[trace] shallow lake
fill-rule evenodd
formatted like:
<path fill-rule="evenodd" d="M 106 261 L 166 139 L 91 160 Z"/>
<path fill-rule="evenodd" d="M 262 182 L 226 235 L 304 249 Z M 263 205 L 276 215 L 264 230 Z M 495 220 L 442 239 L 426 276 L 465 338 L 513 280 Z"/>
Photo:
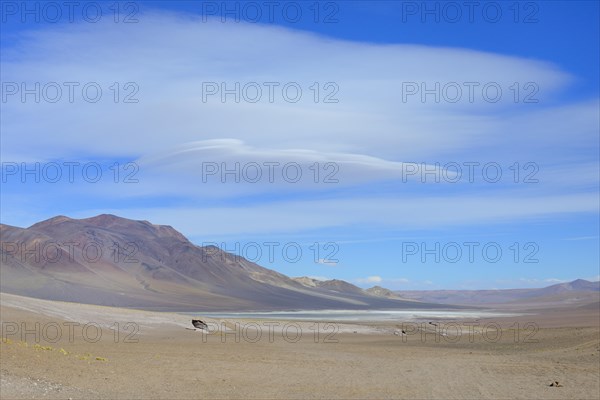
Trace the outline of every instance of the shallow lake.
<path fill-rule="evenodd" d="M 464 310 L 458 311 L 430 310 L 319 310 L 317 311 L 305 310 L 299 311 L 271 312 L 248 312 L 232 313 L 210 312 L 184 313 L 187 315 L 202 316 L 220 319 L 261 319 L 284 320 L 329 321 L 402 321 L 436 319 L 470 319 L 517 316 L 523 314 L 476 310 L 468 311 Z"/>

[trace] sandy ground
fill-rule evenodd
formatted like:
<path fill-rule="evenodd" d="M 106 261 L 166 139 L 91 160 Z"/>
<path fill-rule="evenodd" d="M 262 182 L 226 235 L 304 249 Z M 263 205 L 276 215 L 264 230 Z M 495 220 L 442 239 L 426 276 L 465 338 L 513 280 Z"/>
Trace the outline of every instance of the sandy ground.
<path fill-rule="evenodd" d="M 592 309 L 535 311 L 539 313 L 519 317 L 470 321 L 425 321 L 421 323 L 341 324 L 248 320 L 206 320 L 210 325 L 210 335 L 185 328 L 190 326 L 187 316 L 38 300 L 3 294 L 0 298 L 2 329 L 0 345 L 0 395 L 1 399 L 24 398 L 188 399 L 199 398 L 224 399 L 384 398 L 439 399 L 597 399 L 600 395 L 600 310 Z M 560 387 L 548 386 L 558 380 Z"/>

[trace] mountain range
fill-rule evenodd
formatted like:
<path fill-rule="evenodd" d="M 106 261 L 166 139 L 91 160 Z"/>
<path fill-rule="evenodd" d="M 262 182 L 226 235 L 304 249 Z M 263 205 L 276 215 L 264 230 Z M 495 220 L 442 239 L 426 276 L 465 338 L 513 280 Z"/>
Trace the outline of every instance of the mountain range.
<path fill-rule="evenodd" d="M 0 290 L 9 293 L 46 299 L 125 307 L 178 311 L 227 310 L 360 309 L 423 308 L 440 307 L 432 304 L 378 296 L 341 280 L 317 281 L 307 278 L 294 279 L 212 246 L 203 247 L 195 245 L 172 227 L 127 219 L 112 215 L 103 214 L 91 218 L 77 219 L 59 216 L 22 228 L 0 224 L 1 243 Z"/>
<path fill-rule="evenodd" d="M 197 246 L 172 227 L 133 220 L 107 214 L 81 219 L 58 216 L 24 228 L 0 224 L 0 291 L 20 295 L 45 299 L 145 309 L 180 311 L 229 311 L 347 309 L 423 309 L 522 304 L 569 304 L 574 302 L 594 305 L 600 295 L 600 283 L 582 280 L 562 283 L 539 289 L 396 291 L 377 286 L 364 290 L 343 280 L 319 280 L 308 277 L 292 278 L 249 261 L 241 256 L 223 251 L 215 246 Z"/>
<path fill-rule="evenodd" d="M 555 284 L 544 288 L 508 289 L 486 290 L 441 290 L 419 291 L 394 291 L 393 293 L 396 297 L 418 301 L 462 305 L 496 306 L 509 307 L 513 305 L 526 306 L 533 308 L 537 306 L 567 306 L 575 304 L 597 304 L 597 308 L 600 309 L 598 302 L 600 298 L 600 281 L 591 282 L 580 278 L 574 281 Z"/>

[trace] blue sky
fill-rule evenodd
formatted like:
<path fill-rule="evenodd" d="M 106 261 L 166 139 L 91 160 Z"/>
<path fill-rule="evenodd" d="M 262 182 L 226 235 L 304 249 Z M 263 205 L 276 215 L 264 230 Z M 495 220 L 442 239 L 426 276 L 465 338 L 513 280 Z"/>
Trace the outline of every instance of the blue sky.
<path fill-rule="evenodd" d="M 536 287 L 578 278 L 597 279 L 599 272 L 599 2 L 482 2 L 472 13 L 459 2 L 281 2 L 271 15 L 262 2 L 213 2 L 122 2 L 116 15 L 106 2 L 96 23 L 93 15 L 76 8 L 71 23 L 64 8 L 56 22 L 45 2 L 27 4 L 32 13 L 23 13 L 21 2 L 2 2 L 2 177 L 1 222 L 23 227 L 58 214 L 81 218 L 105 212 L 174 226 L 197 244 L 214 243 L 289 275 L 344 279 L 365 287 L 377 284 L 396 289 Z M 238 162 L 239 172 L 221 176 L 223 168 L 234 168 Z M 22 84 L 31 91 L 22 98 Z M 23 176 L 23 167 L 35 172 Z M 94 99 L 98 87 L 103 95 Z"/>

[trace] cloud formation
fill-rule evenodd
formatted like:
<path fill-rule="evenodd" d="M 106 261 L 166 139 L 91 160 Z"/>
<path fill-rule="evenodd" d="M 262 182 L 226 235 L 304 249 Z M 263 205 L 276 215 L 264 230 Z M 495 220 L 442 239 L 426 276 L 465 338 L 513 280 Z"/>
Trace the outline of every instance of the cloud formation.
<path fill-rule="evenodd" d="M 137 24 L 79 24 L 52 26 L 23 34 L 13 46 L 4 50 L 2 63 L 3 81 L 42 87 L 40 103 L 18 93 L 8 96 L 3 106 L 1 156 L 4 161 L 67 160 L 74 158 L 134 160 L 140 167 L 140 184 L 125 186 L 102 184 L 68 188 L 69 193 L 130 201 L 135 198 L 135 206 L 108 206 L 102 201 L 83 201 L 73 215 L 112 211 L 121 215 L 172 224 L 189 235 L 290 232 L 369 225 L 397 229 L 495 223 L 560 214 L 597 212 L 598 156 L 588 149 L 597 149 L 598 100 L 559 101 L 576 77 L 545 61 L 463 49 L 401 44 L 380 44 L 346 41 L 280 27 L 241 23 L 224 24 L 210 19 L 166 13 L 145 13 Z M 439 170 L 449 162 L 501 163 L 506 177 L 513 162 L 536 162 L 540 184 L 527 186 L 495 185 L 436 185 L 434 189 L 403 184 L 403 174 L 411 164 Z M 267 162 L 296 163 L 302 167 L 303 180 L 221 185 L 207 166 L 263 164 Z M 91 82 L 102 89 L 102 98 L 95 103 L 84 100 L 83 87 Z M 53 81 L 63 88 L 63 97 L 50 103 L 43 91 Z M 291 101 L 285 85 L 303 91 L 298 101 Z M 76 82 L 73 102 L 69 102 L 66 82 Z M 4 204 L 18 208 L 20 196 L 9 197 Z M 321 182 L 336 168 L 334 185 Z M 319 163 L 319 182 L 315 185 L 314 163 Z M 497 87 L 503 94 L 494 102 L 490 98 Z M 177 209 L 162 199 L 176 199 Z M 125 102 L 127 95 L 139 102 Z M 407 181 L 418 184 L 418 176 Z"/>

